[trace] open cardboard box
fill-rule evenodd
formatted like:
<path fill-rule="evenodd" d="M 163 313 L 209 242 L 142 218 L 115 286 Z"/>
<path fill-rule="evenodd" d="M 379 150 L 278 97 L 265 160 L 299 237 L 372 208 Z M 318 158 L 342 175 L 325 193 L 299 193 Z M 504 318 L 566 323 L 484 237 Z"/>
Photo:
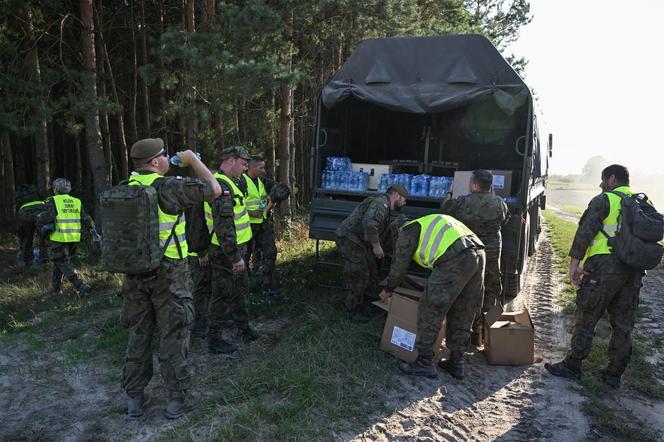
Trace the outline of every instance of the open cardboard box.
<path fill-rule="evenodd" d="M 408 281 L 403 284 L 411 287 L 399 287 L 393 292 L 393 296 L 385 303 L 379 300 L 374 302 L 373 304 L 388 312 L 388 315 L 381 340 L 381 349 L 406 362 L 414 362 L 418 355 L 415 345 L 417 334 L 417 309 L 427 280 L 415 276 L 409 275 Z M 434 354 L 436 359 L 440 358 L 442 350 L 442 342 L 445 336 L 444 320 L 434 345 Z"/>
<path fill-rule="evenodd" d="M 520 311 L 507 312 L 502 310 L 502 306 L 497 305 L 484 315 L 484 327 L 485 353 L 489 364 L 496 365 L 519 365 L 532 364 L 534 360 L 534 327 L 528 311 L 525 307 Z"/>

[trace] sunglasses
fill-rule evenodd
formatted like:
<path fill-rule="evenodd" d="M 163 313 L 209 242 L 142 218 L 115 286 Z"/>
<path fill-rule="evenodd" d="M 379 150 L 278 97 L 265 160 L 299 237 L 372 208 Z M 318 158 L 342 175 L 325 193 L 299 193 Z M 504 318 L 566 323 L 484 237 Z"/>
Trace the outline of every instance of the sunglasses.
<path fill-rule="evenodd" d="M 159 157 L 160 156 L 169 157 L 167 150 L 163 149 L 161 152 L 154 156 L 146 160 L 145 163 L 149 163 L 150 162 L 154 159 Z"/>

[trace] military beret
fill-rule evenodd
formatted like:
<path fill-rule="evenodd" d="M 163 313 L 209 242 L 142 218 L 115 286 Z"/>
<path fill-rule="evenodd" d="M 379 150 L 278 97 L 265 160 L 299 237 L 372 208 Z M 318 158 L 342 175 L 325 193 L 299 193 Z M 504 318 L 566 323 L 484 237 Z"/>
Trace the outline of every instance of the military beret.
<path fill-rule="evenodd" d="M 154 157 L 163 151 L 164 147 L 164 141 L 160 138 L 148 138 L 137 141 L 133 144 L 130 151 L 130 155 L 132 159 L 140 160 L 149 158 Z"/>
<path fill-rule="evenodd" d="M 387 192 L 393 191 L 405 198 L 409 197 L 408 196 L 408 192 L 405 187 L 399 184 L 392 184 L 387 190 Z"/>
<path fill-rule="evenodd" d="M 220 158 L 222 161 L 232 157 L 236 157 L 241 158 L 246 160 L 250 160 L 252 158 L 245 148 L 240 146 L 235 146 L 226 148 L 222 151 Z"/>

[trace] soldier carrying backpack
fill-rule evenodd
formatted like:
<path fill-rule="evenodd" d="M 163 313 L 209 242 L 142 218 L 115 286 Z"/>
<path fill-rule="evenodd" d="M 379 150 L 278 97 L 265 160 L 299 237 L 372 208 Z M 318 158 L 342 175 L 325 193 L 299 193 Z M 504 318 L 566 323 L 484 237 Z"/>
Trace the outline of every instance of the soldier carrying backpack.
<path fill-rule="evenodd" d="M 661 258 L 661 247 L 656 242 L 657 238 L 661 239 L 664 229 L 661 217 L 642 194 L 635 195 L 629 187 L 629 173 L 626 167 L 617 164 L 606 167 L 602 172 L 600 186 L 603 192 L 592 199 L 580 220 L 570 252 L 570 280 L 577 288 L 575 323 L 570 349 L 563 361 L 552 364 L 546 363 L 545 367 L 552 375 L 580 379 L 582 362 L 589 354 L 596 324 L 607 310 L 612 330 L 608 353 L 608 365 L 600 372 L 604 382 L 615 389 L 619 387 L 622 375 L 628 364 L 631 356 L 631 337 L 644 269 L 657 264 Z M 629 250 L 637 240 L 648 247 L 642 253 L 652 255 L 640 263 L 629 257 Z M 647 239 L 638 238 L 634 231 Z"/>
<path fill-rule="evenodd" d="M 128 181 L 101 194 L 101 214 L 104 237 L 102 245 L 102 263 L 107 271 L 126 273 L 123 285 L 124 299 L 121 318 L 124 326 L 130 329 L 122 380 L 122 385 L 128 395 L 128 416 L 141 417 L 150 401 L 144 391 L 152 376 L 152 335 L 159 329 L 161 339 L 159 353 L 162 377 L 169 391 L 169 398 L 165 412 L 166 418 L 175 419 L 192 410 L 200 401 L 200 393 L 191 391 L 191 374 L 187 359 L 189 340 L 189 327 L 194 317 L 187 262 L 188 255 L 183 210 L 215 199 L 221 192 L 220 186 L 206 167 L 190 150 L 177 153 L 183 167 L 190 166 L 200 179 L 180 177 L 163 177 L 169 171 L 169 158 L 162 139 L 142 139 L 132 146 L 130 154 L 136 170 Z"/>

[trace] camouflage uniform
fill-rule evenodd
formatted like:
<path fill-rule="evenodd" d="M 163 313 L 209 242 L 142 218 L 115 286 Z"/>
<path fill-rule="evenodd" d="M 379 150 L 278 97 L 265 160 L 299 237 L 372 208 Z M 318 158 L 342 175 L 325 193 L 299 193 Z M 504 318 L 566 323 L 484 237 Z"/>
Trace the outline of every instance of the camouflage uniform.
<path fill-rule="evenodd" d="M 257 264 L 256 269 L 261 268 L 264 284 L 269 285 L 273 285 L 273 276 L 276 264 L 277 252 L 274 231 L 274 227 L 270 216 L 261 223 L 251 223 L 252 234 L 252 238 L 247 247 L 247 253 L 246 264 L 248 267 L 251 260 L 252 254 L 256 256 L 254 259 Z M 267 194 L 269 194 L 275 182 L 269 178 L 261 177 Z M 255 183 L 258 179 L 252 179 Z"/>
<path fill-rule="evenodd" d="M 434 264 L 433 270 L 426 283 L 425 292 L 418 305 L 417 335 L 415 346 L 422 357 L 428 359 L 433 358 L 433 346 L 440 330 L 443 319 L 447 316 L 446 333 L 446 347 L 452 351 L 465 351 L 470 343 L 471 326 L 476 312 L 481 307 L 484 289 L 483 274 L 485 266 L 485 255 L 481 241 L 475 235 L 458 238 Z M 395 247 L 395 253 L 387 280 L 386 291 L 391 292 L 398 287 L 407 273 L 410 263 L 419 243 L 420 225 L 415 222 L 402 228 Z"/>
<path fill-rule="evenodd" d="M 30 266 L 34 258 L 33 251 L 33 243 L 36 230 L 36 225 L 37 215 L 43 212 L 45 208 L 45 204 L 41 203 L 19 208 L 16 215 L 17 223 L 17 232 L 20 250 L 22 254 L 22 259 L 26 266 Z M 40 252 L 43 256 L 46 253 L 45 242 L 40 240 Z M 21 205 L 31 201 L 22 201 Z M 40 238 L 42 236 L 37 232 Z"/>
<path fill-rule="evenodd" d="M 213 346 L 221 339 L 223 330 L 234 325 L 241 329 L 249 326 L 246 300 L 249 289 L 247 267 L 243 272 L 233 273 L 233 264 L 246 256 L 246 244 L 238 245 L 235 228 L 233 206 L 233 191 L 227 183 L 218 179 L 223 194 L 212 202 L 213 227 L 219 241 L 220 245 L 211 245 L 209 251 L 212 274 L 212 291 L 208 307 L 208 343 Z M 245 191 L 239 185 L 240 190 Z"/>
<path fill-rule="evenodd" d="M 81 279 L 75 270 L 73 265 L 71 259 L 75 254 L 77 243 L 63 243 L 47 239 L 48 256 L 54 265 L 52 276 L 52 285 L 53 291 L 57 292 L 62 288 L 63 276 L 67 278 L 74 287 L 79 291 L 86 283 Z M 57 212 L 55 202 L 50 198 L 45 201 L 44 210 L 39 214 L 38 221 L 39 225 L 41 226 L 55 222 Z M 90 229 L 95 227 L 93 220 L 81 207 L 80 213 L 81 225 L 85 225 Z"/>
<path fill-rule="evenodd" d="M 191 331 L 196 335 L 202 336 L 206 334 L 207 326 L 207 312 L 208 304 L 212 290 L 212 272 L 210 264 L 204 266 L 200 264 L 199 258 L 207 256 L 210 243 L 210 234 L 205 219 L 205 215 L 201 206 L 194 208 L 189 208 L 185 210 L 187 243 L 190 254 L 188 259 L 190 272 L 192 280 L 192 291 L 195 314 L 195 320 Z"/>
<path fill-rule="evenodd" d="M 485 289 L 482 307 L 477 313 L 474 326 L 475 330 L 480 329 L 482 325 L 482 313 L 486 312 L 495 305 L 502 292 L 502 275 L 500 269 L 501 251 L 502 247 L 501 228 L 507 221 L 509 214 L 508 208 L 502 198 L 490 192 L 477 192 L 450 200 L 444 201 L 441 209 L 442 213 L 451 215 L 460 221 L 473 231 L 485 245 L 486 263 L 484 281 Z"/>
<path fill-rule="evenodd" d="M 338 250 L 344 261 L 344 276 L 346 288 L 349 292 L 345 301 L 345 307 L 350 311 L 360 309 L 365 303 L 365 293 L 373 297 L 377 293 L 366 293 L 376 288 L 378 281 L 378 261 L 373 254 L 372 241 L 378 241 L 388 228 L 391 216 L 390 201 L 387 193 L 367 198 L 341 223 L 336 232 L 336 242 Z"/>
<path fill-rule="evenodd" d="M 123 325 L 129 329 L 129 335 L 122 380 L 122 386 L 131 398 L 141 393 L 151 379 L 153 372 L 152 343 L 153 332 L 159 326 L 160 335 L 159 360 L 163 379 L 171 395 L 183 394 L 190 389 L 191 374 L 187 360 L 189 348 L 189 327 L 194 319 L 194 312 L 189 284 L 189 273 L 186 259 L 171 259 L 164 256 L 158 269 L 148 274 L 138 275 L 125 275 L 123 287 L 124 299 L 121 316 Z M 175 177 L 166 177 L 155 182 L 161 210 L 168 214 L 177 214 L 187 207 L 191 207 L 213 198 L 214 192 L 212 186 L 198 179 Z"/>
<path fill-rule="evenodd" d="M 583 265 L 583 269 L 591 274 L 583 277 L 581 286 L 577 291 L 575 321 L 570 350 L 565 359 L 566 364 L 577 369 L 581 369 L 581 361 L 587 357 L 590 351 L 596 325 L 606 310 L 612 329 L 608 352 L 607 374 L 620 377 L 629 363 L 632 351 L 631 334 L 639 301 L 639 294 L 643 274 L 629 269 L 611 254 L 598 254 L 590 257 Z M 582 216 L 568 256 L 582 260 L 593 239 L 603 226 L 603 221 L 609 214 L 610 207 L 607 195 L 602 194 L 593 198 Z"/>

